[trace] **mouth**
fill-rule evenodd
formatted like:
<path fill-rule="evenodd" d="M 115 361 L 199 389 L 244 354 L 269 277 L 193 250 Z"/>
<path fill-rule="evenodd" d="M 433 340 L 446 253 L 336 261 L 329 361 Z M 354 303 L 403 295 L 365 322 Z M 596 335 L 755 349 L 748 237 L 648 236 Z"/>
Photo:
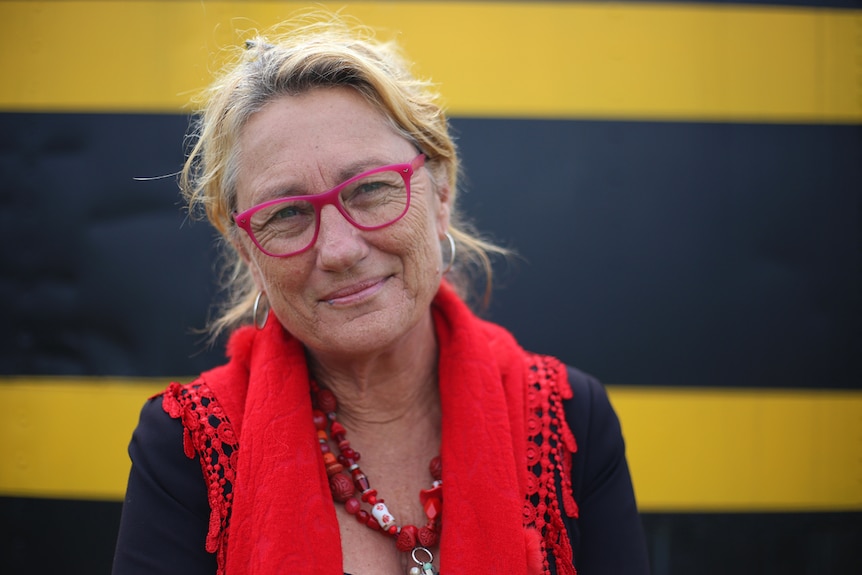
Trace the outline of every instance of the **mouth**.
<path fill-rule="evenodd" d="M 371 297 L 381 290 L 389 278 L 386 277 L 365 280 L 351 284 L 333 291 L 320 298 L 320 301 L 331 306 L 343 306 L 355 304 L 363 301 Z"/>

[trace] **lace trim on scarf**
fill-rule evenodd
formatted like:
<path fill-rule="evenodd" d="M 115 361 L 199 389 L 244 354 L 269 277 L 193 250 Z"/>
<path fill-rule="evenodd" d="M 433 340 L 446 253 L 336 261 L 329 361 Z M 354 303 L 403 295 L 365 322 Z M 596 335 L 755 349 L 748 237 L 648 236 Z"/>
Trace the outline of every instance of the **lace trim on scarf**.
<path fill-rule="evenodd" d="M 183 446 L 185 455 L 191 459 L 198 457 L 208 489 L 208 497 L 211 511 L 205 549 L 211 553 L 217 553 L 218 575 L 223 575 L 228 539 L 228 531 L 239 445 L 237 437 L 226 415 L 209 388 L 201 379 L 190 384 L 182 385 L 172 382 L 163 395 L 162 407 L 172 418 L 181 420 L 183 427 Z"/>
<path fill-rule="evenodd" d="M 541 534 L 542 575 L 552 574 L 549 555 L 553 555 L 554 570 L 560 575 L 576 575 L 572 549 L 562 516 L 559 499 L 567 516 L 578 518 L 578 507 L 573 497 L 571 484 L 572 456 L 577 450 L 576 441 L 565 420 L 562 401 L 571 397 L 571 389 L 558 383 L 565 369 L 564 365 L 553 357 L 530 354 L 527 359 L 527 464 L 528 468 L 526 497 L 524 507 L 524 526 Z M 239 446 L 237 438 L 229 421 L 206 383 L 200 380 L 187 385 L 172 383 L 163 395 L 163 408 L 173 418 L 181 420 L 184 428 L 183 445 L 186 457 L 199 459 L 207 486 L 211 512 L 205 550 L 217 554 L 218 575 L 224 574 L 233 486 Z"/>
<path fill-rule="evenodd" d="M 544 575 L 551 575 L 549 552 L 553 554 L 556 573 L 563 575 L 576 575 L 571 545 L 561 514 L 559 499 L 567 516 L 578 518 L 578 507 L 573 497 L 571 481 L 572 456 L 577 450 L 576 441 L 566 422 L 562 402 L 573 394 L 568 386 L 559 384 L 566 368 L 560 361 L 552 357 L 531 354 L 527 359 L 527 460 L 528 467 L 526 500 L 524 507 L 524 525 L 528 528 L 533 528 L 542 534 L 541 545 Z"/>

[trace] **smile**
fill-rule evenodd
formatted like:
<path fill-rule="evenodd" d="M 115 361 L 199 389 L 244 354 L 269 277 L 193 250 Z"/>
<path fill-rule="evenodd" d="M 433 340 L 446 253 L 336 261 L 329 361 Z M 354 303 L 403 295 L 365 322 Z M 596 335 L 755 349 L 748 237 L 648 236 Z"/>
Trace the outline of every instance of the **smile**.
<path fill-rule="evenodd" d="M 324 296 L 321 301 L 327 304 L 335 306 L 356 304 L 370 298 L 382 289 L 389 277 L 383 277 L 359 282 L 331 292 Z"/>

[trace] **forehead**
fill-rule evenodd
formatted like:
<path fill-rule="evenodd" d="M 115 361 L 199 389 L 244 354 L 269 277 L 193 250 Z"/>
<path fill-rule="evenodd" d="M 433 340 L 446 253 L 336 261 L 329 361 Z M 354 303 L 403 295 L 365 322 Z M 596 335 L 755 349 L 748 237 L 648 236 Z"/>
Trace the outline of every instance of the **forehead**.
<path fill-rule="evenodd" d="M 315 89 L 297 96 L 282 96 L 268 103 L 250 118 L 242 130 L 239 141 L 241 155 L 252 158 L 270 154 L 290 155 L 281 159 L 301 164 L 324 160 L 337 160 L 350 153 L 360 153 L 365 150 L 385 151 L 393 147 L 401 149 L 410 146 L 395 129 L 388 118 L 352 89 L 346 88 Z"/>
<path fill-rule="evenodd" d="M 394 128 L 389 119 L 351 88 L 323 88 L 292 96 L 282 96 L 268 103 L 250 118 L 241 132 L 238 143 L 237 182 L 238 199 L 256 202 L 286 192 L 285 188 L 301 188 L 297 193 L 311 193 L 338 184 L 347 170 L 375 167 L 382 164 L 408 161 L 413 147 Z"/>

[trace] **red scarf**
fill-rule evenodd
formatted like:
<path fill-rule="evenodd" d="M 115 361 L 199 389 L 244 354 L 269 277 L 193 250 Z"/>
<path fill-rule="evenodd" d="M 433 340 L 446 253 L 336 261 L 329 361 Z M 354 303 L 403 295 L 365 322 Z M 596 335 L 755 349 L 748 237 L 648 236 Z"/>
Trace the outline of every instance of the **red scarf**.
<path fill-rule="evenodd" d="M 559 574 L 574 574 L 572 555 L 556 495 L 555 480 L 562 484 L 563 506 L 568 516 L 578 515 L 569 484 L 571 455 L 577 447 L 562 415 L 561 400 L 571 396 L 563 366 L 555 359 L 526 353 L 505 329 L 475 317 L 452 289 L 443 283 L 432 307 L 439 348 L 439 386 L 442 410 L 442 446 L 444 501 L 440 545 L 441 575 L 468 573 L 499 573 L 525 575 L 548 572 L 547 556 L 553 555 Z M 212 515 L 206 548 L 219 554 L 219 572 L 268 574 L 312 572 L 325 575 L 342 575 L 342 553 L 335 509 L 313 422 L 307 368 L 303 346 L 272 318 L 262 331 L 249 327 L 238 330 L 228 344 L 229 363 L 206 373 L 189 385 L 172 384 L 164 398 L 165 410 L 184 421 L 186 454 L 200 457 L 209 488 Z M 229 496 L 222 485 L 231 484 Z M 215 453 L 221 465 L 213 466 Z"/>

